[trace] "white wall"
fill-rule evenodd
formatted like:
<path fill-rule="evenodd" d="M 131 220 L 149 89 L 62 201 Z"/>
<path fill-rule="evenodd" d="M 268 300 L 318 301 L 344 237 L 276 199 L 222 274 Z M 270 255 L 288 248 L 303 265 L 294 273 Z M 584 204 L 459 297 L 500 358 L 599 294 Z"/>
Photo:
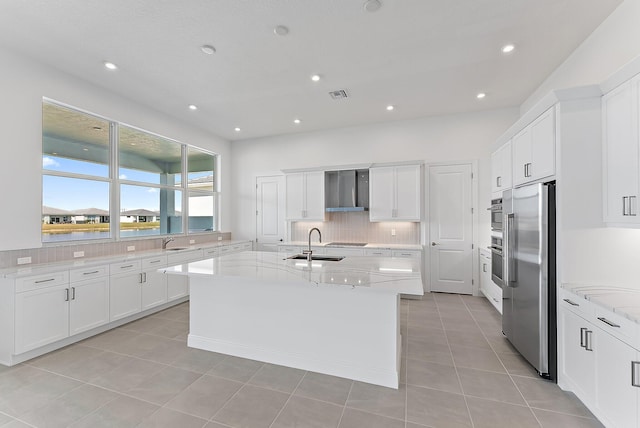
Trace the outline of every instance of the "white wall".
<path fill-rule="evenodd" d="M 539 87 L 529 97 L 521 106 L 521 113 L 525 113 L 541 98 L 551 90 L 591 84 L 599 84 L 611 75 L 640 54 L 640 0 L 625 0 Z"/>
<path fill-rule="evenodd" d="M 228 230 L 230 217 L 229 191 L 230 151 L 229 142 L 213 135 L 178 122 L 172 118 L 72 76 L 5 50 L 0 50 L 1 65 L 0 72 L 0 117 L 2 121 L 0 168 L 0 181 L 2 185 L 0 217 L 0 250 L 7 250 L 40 247 L 41 225 L 42 112 L 42 96 L 47 97 L 111 119 L 127 123 L 179 141 L 206 149 L 220 154 L 222 162 L 222 230 Z"/>
<path fill-rule="evenodd" d="M 281 171 L 281 169 L 413 160 L 429 162 L 460 161 L 477 159 L 479 172 L 480 245 L 489 245 L 489 217 L 486 209 L 490 204 L 490 146 L 517 118 L 519 111 L 515 108 L 475 113 L 441 116 L 355 127 L 232 142 L 232 184 L 234 221 L 233 226 L 233 237 L 240 239 L 255 239 L 255 177 Z"/>

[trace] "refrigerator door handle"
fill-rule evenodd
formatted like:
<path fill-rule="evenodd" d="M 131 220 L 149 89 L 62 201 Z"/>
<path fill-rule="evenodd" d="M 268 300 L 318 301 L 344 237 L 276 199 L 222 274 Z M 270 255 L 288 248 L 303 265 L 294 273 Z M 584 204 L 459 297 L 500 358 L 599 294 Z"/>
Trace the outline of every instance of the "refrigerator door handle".
<path fill-rule="evenodd" d="M 511 287 L 511 282 L 512 262 L 512 254 L 513 250 L 512 239 L 512 233 L 513 221 L 515 217 L 515 213 L 506 214 L 506 221 L 505 234 L 504 239 L 506 244 L 503 249 L 504 258 L 503 271 L 503 282 L 506 287 Z"/>

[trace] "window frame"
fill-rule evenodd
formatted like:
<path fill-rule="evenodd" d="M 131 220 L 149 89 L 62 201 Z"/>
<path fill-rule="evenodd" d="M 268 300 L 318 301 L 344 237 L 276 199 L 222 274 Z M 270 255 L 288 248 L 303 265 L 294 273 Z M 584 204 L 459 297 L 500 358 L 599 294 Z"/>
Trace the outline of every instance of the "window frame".
<path fill-rule="evenodd" d="M 220 200 L 219 181 L 220 155 L 214 152 L 167 137 L 127 123 L 114 120 L 43 96 L 41 105 L 49 104 L 98 118 L 109 123 L 109 154 L 108 177 L 103 177 L 78 173 L 49 170 L 42 165 L 42 158 L 46 155 L 41 141 L 41 182 L 47 176 L 55 176 L 67 178 L 74 178 L 109 183 L 109 228 L 110 236 L 105 238 L 51 241 L 43 241 L 42 220 L 40 224 L 41 232 L 41 242 L 44 247 L 77 244 L 119 242 L 167 237 L 206 235 L 220 232 Z M 181 151 L 181 179 L 179 187 L 124 179 L 119 178 L 119 126 L 123 126 L 178 144 Z M 121 237 L 121 223 L 120 219 L 121 201 L 121 188 L 122 184 L 170 190 L 181 192 L 181 219 L 182 231 L 178 233 L 162 233 L 150 236 L 141 235 L 137 236 Z M 190 190 L 188 181 L 188 153 L 189 147 L 212 156 L 214 164 L 214 191 Z M 190 193 L 204 194 L 213 196 L 213 231 L 188 232 L 189 211 L 188 206 Z M 41 203 L 41 220 L 43 216 L 44 187 L 40 193 Z"/>

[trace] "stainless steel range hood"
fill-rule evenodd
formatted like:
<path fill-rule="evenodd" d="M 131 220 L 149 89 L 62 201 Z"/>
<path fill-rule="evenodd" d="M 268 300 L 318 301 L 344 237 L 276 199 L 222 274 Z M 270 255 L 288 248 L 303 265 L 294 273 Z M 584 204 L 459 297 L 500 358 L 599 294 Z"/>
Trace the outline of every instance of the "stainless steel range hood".
<path fill-rule="evenodd" d="M 325 210 L 328 212 L 342 212 L 367 211 L 369 207 L 369 173 L 368 169 L 354 170 L 325 171 Z"/>

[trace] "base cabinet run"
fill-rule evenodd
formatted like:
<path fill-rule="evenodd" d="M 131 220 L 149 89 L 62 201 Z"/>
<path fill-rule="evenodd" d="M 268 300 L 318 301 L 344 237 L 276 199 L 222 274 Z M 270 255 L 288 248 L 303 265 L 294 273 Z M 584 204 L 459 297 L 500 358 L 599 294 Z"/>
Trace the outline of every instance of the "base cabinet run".
<path fill-rule="evenodd" d="M 560 338 L 560 387 L 573 391 L 605 426 L 623 428 L 640 426 L 640 352 L 635 348 L 637 339 L 638 325 L 611 312 L 605 311 L 585 300 L 569 293 L 561 293 L 559 316 Z"/>

